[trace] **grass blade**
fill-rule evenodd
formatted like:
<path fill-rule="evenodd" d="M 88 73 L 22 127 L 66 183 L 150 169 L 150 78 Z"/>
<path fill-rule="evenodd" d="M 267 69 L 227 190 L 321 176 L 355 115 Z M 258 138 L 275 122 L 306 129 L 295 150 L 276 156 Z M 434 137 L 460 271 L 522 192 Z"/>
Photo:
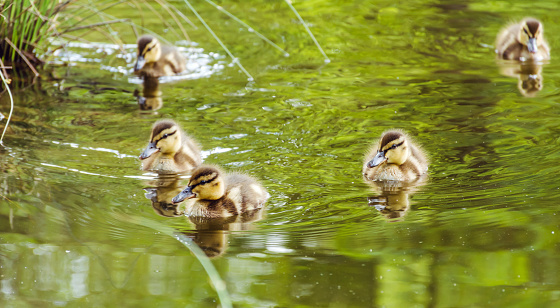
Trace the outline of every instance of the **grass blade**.
<path fill-rule="evenodd" d="M 244 22 L 223 8 L 223 7 L 216 4 L 212 1 L 210 0 L 205 0 L 205 1 L 213 6 L 217 9 L 236 21 L 237 22 L 241 24 L 248 29 L 249 32 L 252 32 L 260 38 L 281 52 L 287 57 L 289 56 L 289 53 L 287 52 L 269 39 Z"/>
<path fill-rule="evenodd" d="M 212 30 L 189 2 L 189 1 L 185 0 L 184 1 L 191 10 L 199 20 L 211 34 L 226 52 L 232 59 L 233 63 L 237 64 L 240 69 L 245 73 L 248 78 L 249 81 L 253 81 L 254 79 L 238 60 L 239 59 L 235 57 Z"/>
<path fill-rule="evenodd" d="M 10 112 L 2 134 L 0 138 L 0 145 L 3 145 L 3 138 L 7 130 L 9 123 L 10 122 L 14 107 L 14 103 L 12 94 L 9 87 L 9 82 L 6 80 L 7 76 L 4 76 L 4 73 L 0 73 L 0 76 L 8 93 L 10 100 Z M 4 69 L 4 64 L 2 60 L 0 58 L 0 64 Z"/>
<path fill-rule="evenodd" d="M 316 39 L 307 25 L 303 19 L 292 4 L 290 0 L 285 0 L 285 1 L 300 21 L 312 39 L 319 50 L 323 55 L 325 59 L 325 62 L 329 64 L 330 60 L 326 54 L 321 47 L 319 43 Z"/>

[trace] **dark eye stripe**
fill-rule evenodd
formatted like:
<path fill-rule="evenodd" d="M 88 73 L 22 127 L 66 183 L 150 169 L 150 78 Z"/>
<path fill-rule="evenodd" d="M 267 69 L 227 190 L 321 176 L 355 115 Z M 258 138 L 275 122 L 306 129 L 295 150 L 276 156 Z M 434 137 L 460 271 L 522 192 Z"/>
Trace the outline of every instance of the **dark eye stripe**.
<path fill-rule="evenodd" d="M 218 176 L 216 174 L 214 177 L 208 180 L 206 180 L 200 181 L 199 183 L 189 186 L 192 188 L 190 189 L 194 189 L 196 186 L 200 185 L 203 185 L 211 182 L 215 180 Z"/>
<path fill-rule="evenodd" d="M 167 133 L 163 135 L 161 139 L 164 139 L 172 135 L 173 135 L 178 131 L 175 131 L 171 133 Z"/>
<path fill-rule="evenodd" d="M 174 135 L 177 131 L 173 131 L 175 132 L 165 134 L 159 139 L 156 141 L 156 143 L 164 139 L 165 139 L 170 136 Z"/>
<path fill-rule="evenodd" d="M 404 139 L 402 142 L 398 144 L 394 144 L 390 147 L 383 152 L 385 152 L 389 150 L 394 149 L 402 145 L 403 143 L 404 145 Z"/>

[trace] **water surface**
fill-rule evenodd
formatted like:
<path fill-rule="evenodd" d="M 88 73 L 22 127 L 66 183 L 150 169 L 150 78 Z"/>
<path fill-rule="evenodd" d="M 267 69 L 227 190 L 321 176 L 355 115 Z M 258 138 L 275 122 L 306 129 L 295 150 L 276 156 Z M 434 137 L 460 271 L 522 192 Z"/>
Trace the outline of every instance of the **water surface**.
<path fill-rule="evenodd" d="M 555 62 L 560 26 L 552 10 L 554 2 L 525 3 L 432 1 L 392 2 L 307 1 L 294 3 L 331 60 L 328 64 L 285 3 L 249 2 L 220 4 L 287 50 L 289 58 L 210 6 L 200 3 L 195 6 L 255 79 L 251 83 L 199 23 L 197 29 L 188 28 L 193 44 L 164 29 L 155 16 L 144 16 L 144 27 L 157 31 L 191 55 L 192 65 L 186 77 L 160 80 L 161 109 L 146 112 L 139 109 L 134 92 L 142 92 L 141 82 L 131 75 L 134 59 L 134 35 L 130 27 L 118 28 L 127 43 L 124 54 L 111 45 L 73 45 L 52 60 L 52 76 L 27 87 L 16 87 L 14 115 L 0 152 L 0 301 L 5 307 L 60 306 L 217 307 L 220 301 L 203 267 L 186 246 L 165 231 L 172 230 L 218 247 L 211 260 L 224 282 L 235 307 L 553 307 L 560 299 L 558 273 L 560 172 L 559 105 L 560 66 Z M 205 162 L 258 177 L 271 195 L 262 218 L 247 222 L 232 222 L 216 230 L 183 216 L 166 217 L 153 208 L 146 188 L 153 187 L 153 175 L 142 173 L 138 156 L 147 143 L 152 123 L 160 118 L 173 118 L 203 146 Z M 393 127 L 406 130 L 428 152 L 431 162 L 427 182 L 399 194 L 381 193 L 361 180 L 363 154 L 382 132 Z M 528 97 L 519 91 L 515 65 L 506 75 L 494 57 L 492 45 L 496 34 L 505 23 L 530 14 L 543 20 L 554 58 L 541 68 L 542 89 Z M 108 11 L 115 17 L 140 18 L 137 9 L 121 6 Z M 394 216 L 378 210 L 389 201 L 398 212 Z M 1 95 L 0 113 L 8 115 L 8 95 Z M 89 40 L 102 42 L 105 36 L 92 33 Z M 187 13 L 187 7 L 177 1 L 176 5 Z M 69 57 L 72 65 L 61 66 Z"/>

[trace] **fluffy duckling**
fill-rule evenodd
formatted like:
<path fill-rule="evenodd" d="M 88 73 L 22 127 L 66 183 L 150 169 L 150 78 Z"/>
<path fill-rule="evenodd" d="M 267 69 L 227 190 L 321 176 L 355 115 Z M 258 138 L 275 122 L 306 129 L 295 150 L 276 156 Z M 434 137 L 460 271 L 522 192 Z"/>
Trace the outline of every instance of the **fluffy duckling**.
<path fill-rule="evenodd" d="M 268 194 L 264 188 L 254 179 L 246 175 L 240 174 L 230 174 L 224 175 L 222 171 L 216 167 L 203 165 L 194 170 L 187 187 L 173 199 L 173 203 L 178 203 L 186 199 L 195 199 L 187 204 L 185 212 L 187 216 L 201 216 L 211 218 L 227 217 L 246 213 L 252 211 L 261 209 L 268 198 Z"/>
<path fill-rule="evenodd" d="M 153 77 L 170 76 L 178 73 L 186 69 L 186 62 L 183 56 L 173 47 L 162 45 L 157 38 L 149 35 L 143 35 L 138 40 L 138 55 L 134 70 L 135 74 L 144 77 Z"/>
<path fill-rule="evenodd" d="M 546 60 L 550 59 L 550 50 L 548 45 L 544 38 L 543 32 L 544 32 L 543 26 L 541 22 L 533 18 L 525 18 L 519 23 L 510 25 L 499 32 L 496 42 L 496 51 L 501 58 L 508 60 L 518 60 L 522 61 L 531 60 Z"/>
<path fill-rule="evenodd" d="M 362 171 L 363 175 L 366 180 L 381 181 L 414 181 L 418 179 L 427 172 L 428 166 L 428 162 L 422 150 L 411 142 L 409 138 L 402 132 L 398 131 L 386 131 L 375 145 L 374 144 L 366 155 Z"/>
<path fill-rule="evenodd" d="M 142 170 L 147 171 L 152 171 L 163 174 L 187 172 L 200 165 L 202 161 L 199 146 L 190 138 L 186 135 L 176 122 L 167 119 L 158 121 L 153 125 L 149 143 L 147 147 L 139 157 L 143 161 Z"/>

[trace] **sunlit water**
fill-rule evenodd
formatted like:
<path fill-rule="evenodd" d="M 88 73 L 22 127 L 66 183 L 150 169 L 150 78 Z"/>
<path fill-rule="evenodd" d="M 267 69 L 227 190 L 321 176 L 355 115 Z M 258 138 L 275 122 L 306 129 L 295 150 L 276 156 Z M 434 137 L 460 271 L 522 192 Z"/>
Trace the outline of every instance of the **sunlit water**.
<path fill-rule="evenodd" d="M 161 106 L 155 111 L 141 111 L 137 104 L 140 81 L 131 75 L 134 58 L 133 38 L 122 54 L 114 45 L 73 45 L 58 54 L 51 66 L 53 76 L 25 88 L 15 89 L 15 111 L 0 153 L 0 301 L 5 307 L 64 306 L 217 307 L 220 301 L 204 269 L 188 248 L 170 233 L 184 234 L 208 249 L 235 307 L 484 307 L 552 307 L 560 300 L 558 271 L 560 174 L 559 102 L 560 65 L 555 63 L 559 25 L 549 3 L 497 3 L 413 2 L 396 6 L 390 1 L 374 4 L 319 1 L 295 4 L 332 61 L 327 63 L 286 5 L 254 3 L 227 8 L 290 52 L 288 58 L 212 8 L 200 8 L 209 20 L 215 20 L 217 31 L 256 81 L 250 83 L 202 27 L 188 33 L 198 45 L 179 44 L 190 57 L 190 70 L 181 77 L 162 80 L 159 84 Z M 152 123 L 161 118 L 173 118 L 202 145 L 205 162 L 258 177 L 271 195 L 261 218 L 221 222 L 193 221 L 170 208 L 151 204 L 157 180 L 153 174 L 140 172 L 138 156 L 147 143 Z M 363 155 L 380 134 L 391 127 L 405 129 L 426 151 L 432 161 L 426 181 L 415 187 L 371 187 L 360 178 Z M 523 17 L 531 7 L 530 14 L 543 20 L 554 59 L 538 69 L 504 68 L 494 58 L 492 43 L 502 24 Z M 517 86 L 527 78 L 522 74 L 541 77 L 542 89 L 527 96 Z M 161 185 L 169 193 L 186 186 L 187 178 Z M 6 95 L 2 95 L 0 112 L 6 117 L 10 109 Z M 111 14 L 129 17 L 138 12 L 119 9 Z M 70 59 L 70 67 L 58 65 Z"/>

